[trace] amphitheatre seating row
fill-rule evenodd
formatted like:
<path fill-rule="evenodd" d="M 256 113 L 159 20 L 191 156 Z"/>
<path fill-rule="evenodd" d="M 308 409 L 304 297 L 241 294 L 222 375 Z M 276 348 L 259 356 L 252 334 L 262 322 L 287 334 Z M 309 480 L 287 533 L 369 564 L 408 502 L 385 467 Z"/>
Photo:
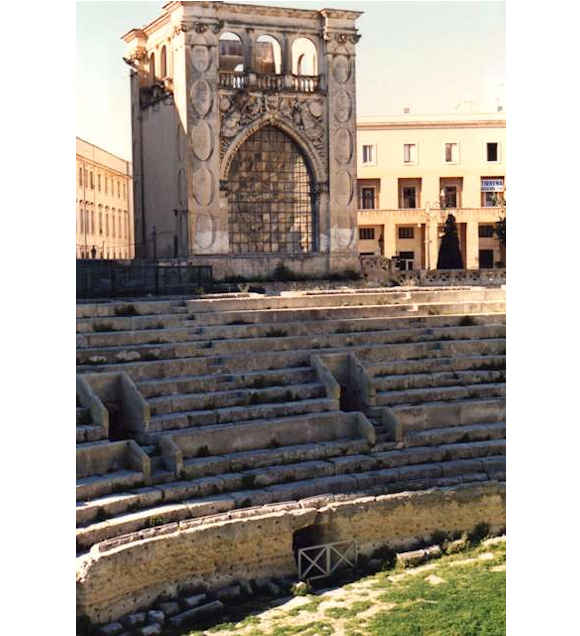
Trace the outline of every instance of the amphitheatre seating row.
<path fill-rule="evenodd" d="M 123 482 L 117 470 L 90 475 L 99 487 L 82 490 L 77 503 L 77 548 L 82 551 L 99 541 L 155 525 L 240 508 L 293 500 L 330 492 L 388 492 L 505 478 L 505 303 L 503 290 L 471 288 L 430 290 L 373 290 L 280 296 L 244 295 L 208 299 L 86 304 L 77 307 L 77 368 L 79 373 L 124 372 L 130 377 L 147 404 L 151 415 L 143 430 L 131 432 L 131 441 L 150 462 L 150 473 L 142 470 L 132 483 Z M 313 354 L 354 353 L 368 373 L 376 398 L 360 413 L 342 411 L 336 394 L 331 393 L 311 363 Z M 77 453 L 104 452 L 96 445 L 119 444 L 79 435 L 79 426 L 90 426 L 85 410 L 77 404 L 77 439 Z M 396 415 L 398 431 L 385 424 L 385 411 Z"/>

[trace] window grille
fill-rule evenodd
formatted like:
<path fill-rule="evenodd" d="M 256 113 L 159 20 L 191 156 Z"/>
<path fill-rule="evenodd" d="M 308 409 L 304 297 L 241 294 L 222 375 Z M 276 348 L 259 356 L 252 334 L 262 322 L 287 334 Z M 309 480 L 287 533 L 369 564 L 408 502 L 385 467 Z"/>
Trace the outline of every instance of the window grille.
<path fill-rule="evenodd" d="M 308 252 L 315 249 L 314 234 L 314 199 L 311 187 L 311 176 L 303 155 L 294 142 L 281 131 L 271 126 L 266 126 L 255 133 L 241 146 L 233 160 L 228 180 L 229 198 L 229 229 L 230 249 L 231 253 L 293 253 Z"/>

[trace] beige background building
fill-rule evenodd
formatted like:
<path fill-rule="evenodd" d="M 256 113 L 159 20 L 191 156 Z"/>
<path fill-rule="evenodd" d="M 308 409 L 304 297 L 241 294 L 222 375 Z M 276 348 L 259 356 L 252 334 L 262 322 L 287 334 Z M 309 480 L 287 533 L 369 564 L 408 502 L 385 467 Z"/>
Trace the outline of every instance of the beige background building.
<path fill-rule="evenodd" d="M 133 259 L 135 254 L 134 248 L 132 177 L 131 163 L 77 137 L 76 142 L 76 258 Z"/>
<path fill-rule="evenodd" d="M 504 196 L 506 151 L 505 142 L 505 113 L 500 112 L 491 114 L 459 114 L 430 116 L 404 115 L 385 118 L 359 118 L 357 122 L 359 253 L 399 257 L 400 269 L 436 269 L 441 229 L 447 214 L 452 211 L 457 221 L 464 267 L 473 269 L 497 266 L 501 260 L 500 246 L 493 234 L 494 225 L 500 216 L 496 198 Z"/>

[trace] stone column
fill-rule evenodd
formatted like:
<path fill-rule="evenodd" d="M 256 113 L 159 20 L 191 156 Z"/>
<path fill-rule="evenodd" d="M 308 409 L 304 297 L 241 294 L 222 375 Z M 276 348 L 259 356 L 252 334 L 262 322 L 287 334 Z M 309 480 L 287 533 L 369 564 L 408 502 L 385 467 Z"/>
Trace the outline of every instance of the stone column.
<path fill-rule="evenodd" d="M 330 224 L 330 252 L 338 253 L 347 258 L 356 259 L 357 248 L 356 151 L 356 119 L 355 36 L 334 30 L 327 34 L 326 49 L 328 94 L 329 150 L 329 178 L 330 200 L 329 218 Z"/>
<path fill-rule="evenodd" d="M 478 225 L 477 221 L 471 221 L 471 220 L 466 223 L 466 261 L 465 265 L 466 269 L 479 269 L 479 246 Z"/>
<path fill-rule="evenodd" d="M 188 180 L 188 207 L 190 215 L 189 232 L 190 252 L 196 254 L 228 253 L 229 249 L 227 217 L 220 205 L 219 184 L 220 165 L 219 136 L 218 50 L 219 26 L 211 27 L 204 24 L 187 32 L 186 43 L 187 129 L 186 161 Z"/>

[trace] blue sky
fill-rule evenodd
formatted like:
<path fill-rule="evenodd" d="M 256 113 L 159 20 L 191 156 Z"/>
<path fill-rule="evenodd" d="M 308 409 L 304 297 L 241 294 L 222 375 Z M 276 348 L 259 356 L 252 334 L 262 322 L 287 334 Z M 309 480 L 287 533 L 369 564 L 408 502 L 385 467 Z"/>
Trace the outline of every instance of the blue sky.
<path fill-rule="evenodd" d="M 325 2 L 262 2 L 254 0 L 250 3 L 313 9 L 340 7 L 364 11 L 357 24 L 362 37 L 357 47 L 357 107 L 359 116 L 400 114 L 405 106 L 419 114 L 453 112 L 459 103 L 473 102 L 474 112 L 494 111 L 498 100 L 503 104 L 505 53 L 505 7 L 503 2 L 412 2 L 364 2 L 332 0 Z M 164 2 L 111 2 L 77 2 L 76 81 L 77 109 L 77 135 L 127 159 L 131 159 L 129 79 L 129 70 L 122 60 L 126 48 L 120 37 L 132 28 L 142 26 L 159 15 Z"/>

